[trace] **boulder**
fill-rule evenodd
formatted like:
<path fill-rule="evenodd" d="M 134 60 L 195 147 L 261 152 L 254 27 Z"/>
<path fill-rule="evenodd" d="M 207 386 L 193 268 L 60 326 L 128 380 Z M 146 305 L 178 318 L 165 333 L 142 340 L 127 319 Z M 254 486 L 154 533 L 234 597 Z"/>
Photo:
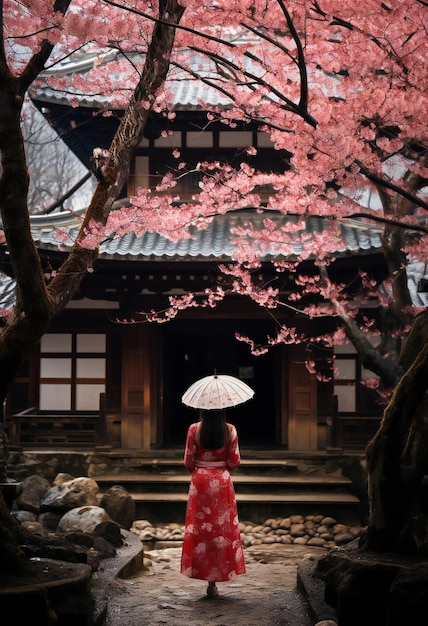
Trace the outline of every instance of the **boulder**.
<path fill-rule="evenodd" d="M 103 539 L 107 541 L 111 544 L 116 547 L 123 545 L 122 534 L 121 536 L 120 526 L 115 522 L 111 520 L 107 520 L 100 523 L 94 528 L 93 533 L 96 536 L 102 537 Z"/>
<path fill-rule="evenodd" d="M 11 512 L 11 516 L 18 520 L 18 521 L 22 523 L 25 522 L 33 522 L 37 521 L 36 514 L 29 511 L 23 510 L 19 510 L 17 511 L 13 511 Z"/>
<path fill-rule="evenodd" d="M 346 548 L 333 550 L 320 558 L 314 574 L 325 582 L 325 601 L 335 608 L 338 618 L 338 623 L 350 626 L 400 626 L 420 623 L 420 616 L 428 614 L 428 563 L 403 558 L 399 555 L 370 553 L 363 550 L 355 549 L 355 542 Z"/>
<path fill-rule="evenodd" d="M 54 480 L 54 485 L 47 493 L 40 506 L 41 511 L 68 511 L 78 507 L 87 506 L 95 506 L 98 504 L 97 495 L 99 488 L 97 483 L 93 479 L 85 477 L 73 478 L 70 480 L 64 480 L 70 476 L 61 474 Z"/>
<path fill-rule="evenodd" d="M 37 521 L 43 525 L 43 527 L 50 531 L 55 531 L 57 528 L 60 520 L 63 514 L 59 512 L 48 511 L 43 513 L 37 516 Z"/>
<path fill-rule="evenodd" d="M 101 499 L 100 506 L 104 508 L 112 520 L 116 522 L 125 529 L 129 530 L 132 526 L 135 520 L 136 512 L 136 507 L 135 502 L 126 489 L 120 485 L 114 485 L 109 489 L 108 489 Z"/>
<path fill-rule="evenodd" d="M 36 514 L 40 513 L 40 504 L 43 499 L 50 488 L 50 483 L 44 478 L 38 475 L 33 475 L 26 478 L 22 482 L 22 491 L 16 499 L 14 503 L 14 508 L 21 510 L 30 511 Z"/>
<path fill-rule="evenodd" d="M 63 515 L 58 525 L 58 532 L 72 532 L 92 533 L 97 526 L 102 522 L 111 521 L 109 516 L 104 509 L 98 506 L 81 506 L 70 510 Z"/>

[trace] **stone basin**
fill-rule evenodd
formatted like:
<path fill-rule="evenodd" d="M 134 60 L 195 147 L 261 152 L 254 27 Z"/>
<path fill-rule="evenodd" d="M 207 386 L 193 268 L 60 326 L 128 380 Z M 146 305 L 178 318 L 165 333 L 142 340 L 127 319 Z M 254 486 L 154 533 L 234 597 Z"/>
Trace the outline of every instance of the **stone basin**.
<path fill-rule="evenodd" d="M 71 563 L 49 559 L 36 558 L 30 559 L 26 566 L 25 571 L 18 574 L 0 577 L 0 614 L 10 616 L 10 623 L 19 624 L 30 624 L 34 626 L 70 626 L 74 624 L 81 626 L 92 626 L 93 602 L 90 590 L 90 583 L 92 572 L 90 565 L 82 563 Z"/>

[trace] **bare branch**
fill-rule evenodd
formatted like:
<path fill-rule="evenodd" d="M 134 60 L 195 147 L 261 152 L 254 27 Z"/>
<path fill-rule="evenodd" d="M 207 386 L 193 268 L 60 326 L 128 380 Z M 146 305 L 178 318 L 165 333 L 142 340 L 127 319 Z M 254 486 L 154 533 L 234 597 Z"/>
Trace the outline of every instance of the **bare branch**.
<path fill-rule="evenodd" d="M 289 29 L 297 48 L 298 56 L 298 64 L 300 75 L 300 82 L 301 94 L 299 106 L 306 110 L 308 105 L 308 91 L 307 70 L 300 38 L 298 35 L 291 17 L 284 4 L 283 0 L 277 0 L 285 16 Z"/>

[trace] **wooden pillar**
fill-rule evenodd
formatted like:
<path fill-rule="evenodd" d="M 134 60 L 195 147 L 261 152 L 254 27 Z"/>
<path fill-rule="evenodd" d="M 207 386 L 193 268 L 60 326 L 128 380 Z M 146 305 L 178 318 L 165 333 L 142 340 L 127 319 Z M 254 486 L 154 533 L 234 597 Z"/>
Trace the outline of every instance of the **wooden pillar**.
<path fill-rule="evenodd" d="M 317 450 L 318 438 L 317 393 L 317 382 L 315 376 L 309 374 L 305 365 L 305 350 L 299 346 L 292 346 L 289 352 L 288 383 L 288 450 L 293 451 L 304 451 Z"/>
<path fill-rule="evenodd" d="M 156 351 L 151 340 L 150 329 L 148 325 L 135 324 L 124 328 L 123 337 L 122 366 L 122 410 L 121 445 L 122 449 L 136 449 L 151 450 L 151 434 L 155 427 L 153 415 L 156 415 L 156 395 L 155 391 L 156 373 Z"/>

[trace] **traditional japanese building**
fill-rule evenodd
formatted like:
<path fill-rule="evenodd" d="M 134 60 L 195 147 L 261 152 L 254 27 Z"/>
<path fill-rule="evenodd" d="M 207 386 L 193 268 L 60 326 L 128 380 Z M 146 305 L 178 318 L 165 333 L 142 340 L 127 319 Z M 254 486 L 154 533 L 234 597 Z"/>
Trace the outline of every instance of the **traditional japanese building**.
<path fill-rule="evenodd" d="M 231 374 L 247 382 L 255 391 L 254 400 L 230 410 L 230 418 L 239 428 L 241 445 L 256 448 L 283 448 L 290 451 L 318 451 L 334 446 L 363 446 L 378 424 L 380 410 L 371 392 L 359 383 L 365 377 L 373 376 L 362 368 L 351 345 L 336 347 L 337 378 L 324 384 L 306 370 L 307 344 L 277 345 L 261 356 L 253 356 L 246 344 L 236 340 L 236 333 L 248 336 L 263 345 L 276 331 L 277 321 L 286 320 L 305 331 L 311 323 L 321 332 L 321 322 L 311 322 L 291 309 L 275 310 L 275 317 L 244 297 L 230 296 L 214 308 L 190 308 L 168 324 L 149 323 L 137 313 L 166 308 L 169 295 L 201 291 L 224 280 L 217 265 L 229 261 L 234 247 L 232 229 L 249 220 L 262 229 L 261 217 L 249 208 L 215 218 L 206 230 L 193 232 L 194 238 L 172 242 L 154 232 L 126 235 L 103 244 L 93 272 L 84 279 L 81 289 L 40 342 L 40 346 L 25 365 L 7 401 L 7 417 L 23 412 L 28 418 L 17 418 L 20 441 L 38 445 L 49 443 L 83 445 L 89 435 L 80 427 L 88 416 L 105 418 L 103 441 L 114 447 L 145 450 L 183 445 L 187 425 L 197 418 L 197 412 L 183 405 L 180 398 L 188 386 L 197 379 L 214 372 Z M 171 150 L 176 147 L 193 173 L 182 178 L 176 191 L 185 199 L 197 189 L 200 174 L 195 166 L 199 161 L 214 159 L 235 164 L 244 161 L 263 171 L 281 171 L 287 165 L 287 154 L 274 150 L 268 135 L 249 124 L 233 128 L 214 122 L 204 129 L 207 116 L 199 104 L 222 105 L 222 95 L 200 82 L 181 80 L 173 83 L 175 119 L 152 114 L 134 160 L 132 174 L 122 197 L 131 196 L 139 185 L 154 188 L 162 176 L 177 165 Z M 122 112 L 106 117 L 92 115 L 101 103 L 93 97 L 80 97 L 80 107 L 70 107 L 65 96 L 50 89 L 47 83 L 32 94 L 33 101 L 83 163 L 90 169 L 93 147 L 108 147 Z M 333 271 L 338 279 L 353 276 L 358 269 L 369 269 L 380 277 L 385 275 L 379 232 L 356 221 L 341 225 L 344 246 L 338 252 Z M 47 273 L 59 267 L 68 244 L 59 245 L 58 231 L 66 231 L 73 240 L 79 228 L 79 215 L 66 212 L 31 217 L 32 231 Z M 51 72 L 72 72 L 76 62 L 83 73 L 92 67 L 96 56 L 67 62 Z M 292 288 L 292 277 L 286 272 L 275 278 L 285 301 Z M 305 225 L 308 236 L 325 228 L 324 220 L 310 217 Z M 44 430 L 41 417 L 56 416 Z M 313 259 L 307 260 L 305 271 L 314 271 Z M 255 157 L 246 153 L 249 146 L 258 148 Z M 271 216 L 279 220 L 293 220 L 293 216 Z M 328 331 L 333 321 L 322 322 Z M 296 255 L 300 244 L 296 235 Z"/>

